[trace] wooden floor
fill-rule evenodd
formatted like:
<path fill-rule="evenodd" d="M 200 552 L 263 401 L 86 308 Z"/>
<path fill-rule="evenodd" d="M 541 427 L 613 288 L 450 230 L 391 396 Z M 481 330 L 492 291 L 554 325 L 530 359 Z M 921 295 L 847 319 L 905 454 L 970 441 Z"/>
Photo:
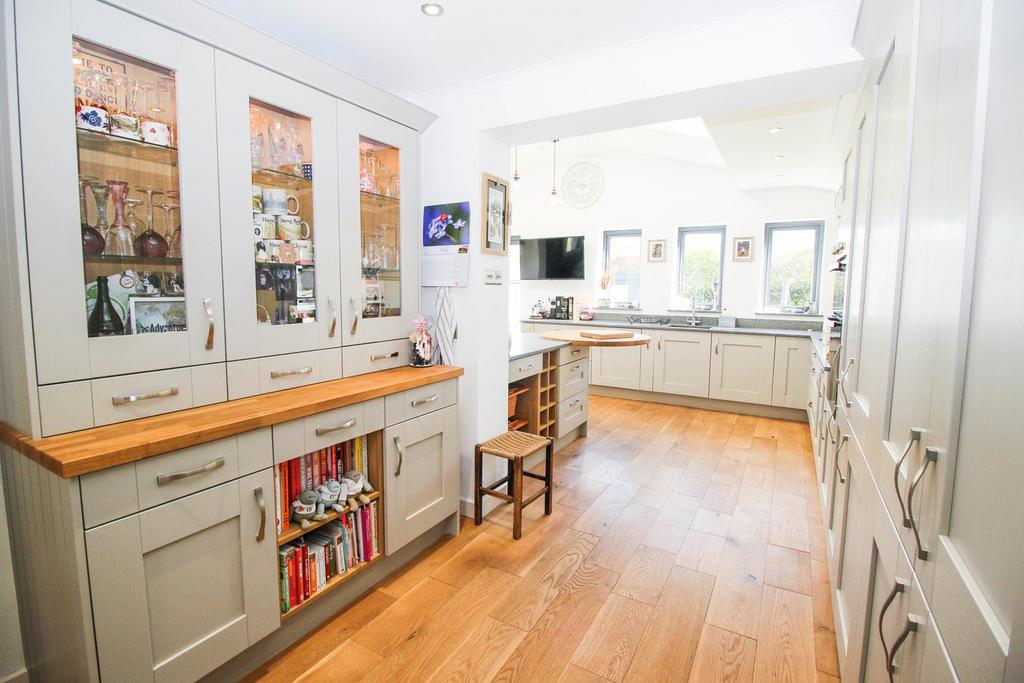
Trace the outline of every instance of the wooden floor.
<path fill-rule="evenodd" d="M 838 668 L 821 518 L 814 491 L 814 473 L 807 424 L 592 396 L 590 406 L 590 437 L 578 440 L 557 455 L 554 514 L 545 518 L 541 501 L 526 509 L 523 539 L 512 542 L 510 506 L 497 508 L 479 528 L 466 519 L 460 536 L 439 542 L 300 644 L 252 674 L 250 680 L 439 681 L 837 681 Z"/>

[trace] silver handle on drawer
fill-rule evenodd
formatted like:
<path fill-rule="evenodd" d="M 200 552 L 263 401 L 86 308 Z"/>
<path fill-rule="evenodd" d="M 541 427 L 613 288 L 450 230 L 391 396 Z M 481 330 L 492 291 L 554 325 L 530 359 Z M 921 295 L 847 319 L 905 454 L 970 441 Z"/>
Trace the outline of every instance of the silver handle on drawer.
<path fill-rule="evenodd" d="M 208 331 L 205 346 L 205 350 L 212 350 L 214 347 L 215 331 L 215 320 L 212 305 L 212 300 L 209 298 L 204 298 L 203 301 L 208 320 Z"/>
<path fill-rule="evenodd" d="M 360 317 L 360 313 L 358 303 L 356 297 L 350 297 L 350 303 L 352 307 L 353 313 L 353 319 L 350 332 L 352 335 L 356 335 L 358 324 Z"/>
<path fill-rule="evenodd" d="M 256 487 L 253 492 L 260 514 L 260 524 L 256 539 L 257 542 L 262 542 L 265 536 L 266 520 L 266 510 L 262 487 Z"/>
<path fill-rule="evenodd" d="M 372 354 L 369 359 L 372 361 L 384 360 L 392 358 L 396 358 L 400 355 L 398 351 L 395 351 L 389 354 Z"/>
<path fill-rule="evenodd" d="M 315 430 L 315 435 L 319 437 L 320 436 L 353 427 L 357 423 L 357 419 L 353 417 L 340 425 L 329 427 L 317 427 Z"/>
<path fill-rule="evenodd" d="M 395 478 L 400 476 L 404 457 L 404 451 L 398 436 L 394 436 L 394 442 L 398 452 L 399 458 L 397 466 L 394 474 Z"/>
<path fill-rule="evenodd" d="M 884 632 L 884 619 L 887 611 L 898 594 L 903 593 L 910 583 L 897 577 L 894 583 L 893 587 L 883 603 L 880 610 L 878 620 L 878 631 L 880 640 L 883 650 L 885 661 L 889 662 L 890 650 L 886 642 Z"/>
<path fill-rule="evenodd" d="M 579 364 L 576 364 L 570 368 L 569 372 L 576 372 L 576 371 L 581 369 L 583 365 Z"/>
<path fill-rule="evenodd" d="M 523 372 L 534 369 L 534 365 L 531 363 L 525 366 L 519 366 L 518 369 L 519 372 Z"/>
<path fill-rule="evenodd" d="M 219 457 L 214 460 L 206 464 L 188 470 L 166 474 L 157 475 L 157 485 L 161 486 L 183 479 L 209 472 L 220 468 L 225 465 L 225 458 Z"/>
<path fill-rule="evenodd" d="M 659 350 L 660 351 L 662 347 L 661 345 L 661 341 L 659 338 L 657 345 L 657 350 Z"/>
<path fill-rule="evenodd" d="M 839 465 L 839 457 L 842 450 L 848 441 L 849 437 L 844 434 L 840 434 L 839 441 L 835 453 L 834 465 L 836 474 L 839 480 L 840 484 L 845 484 L 846 480 Z"/>
<path fill-rule="evenodd" d="M 147 400 L 166 397 L 175 396 L 179 394 L 179 387 L 170 387 L 168 388 L 148 393 L 121 395 L 112 397 L 112 404 L 117 406 Z"/>
<path fill-rule="evenodd" d="M 910 431 L 910 438 L 894 466 L 893 479 L 894 487 L 897 494 L 897 499 L 901 510 L 903 527 L 910 528 L 910 523 L 899 482 L 900 476 L 900 472 L 902 465 L 909 453 L 915 443 L 919 442 L 924 432 L 923 428 L 914 428 L 912 427 Z"/>
<path fill-rule="evenodd" d="M 583 349 L 578 348 L 576 349 L 571 350 L 571 355 L 577 355 L 581 353 L 582 353 Z"/>
<path fill-rule="evenodd" d="M 276 371 L 270 371 L 270 378 L 275 379 L 289 376 L 309 374 L 314 370 L 311 366 L 307 366 L 294 370 Z"/>
<path fill-rule="evenodd" d="M 929 560 L 929 554 L 928 550 L 922 547 L 918 525 L 913 512 L 913 497 L 916 490 L 930 464 L 937 461 L 939 456 L 939 449 L 929 447 L 925 449 L 925 455 L 924 460 L 918 471 L 914 477 L 909 488 L 908 493 L 906 506 L 911 528 L 915 538 L 918 559 L 925 560 Z"/>
<path fill-rule="evenodd" d="M 418 399 L 411 401 L 411 407 L 417 407 L 426 404 L 435 402 L 438 398 L 438 394 L 434 393 L 430 397 L 422 399 Z"/>
<path fill-rule="evenodd" d="M 337 315 L 334 298 L 330 295 L 327 300 L 327 301 L 331 314 L 331 321 L 329 329 L 329 337 L 332 338 L 336 335 L 337 321 Z"/>
<path fill-rule="evenodd" d="M 893 676 L 897 672 L 898 668 L 894 661 L 899 650 L 907 638 L 910 634 L 916 632 L 925 625 L 924 619 L 916 615 L 908 613 L 906 623 L 903 629 L 894 642 L 891 649 L 888 653 L 886 663 L 886 667 L 890 682 L 891 683 L 895 682 Z"/>

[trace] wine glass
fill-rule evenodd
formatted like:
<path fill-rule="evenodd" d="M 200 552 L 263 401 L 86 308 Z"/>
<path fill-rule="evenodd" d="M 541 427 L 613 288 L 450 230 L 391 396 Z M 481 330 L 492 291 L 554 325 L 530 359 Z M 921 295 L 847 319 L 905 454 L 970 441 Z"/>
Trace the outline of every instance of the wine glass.
<path fill-rule="evenodd" d="M 146 185 L 135 188 L 146 195 L 146 223 L 149 229 L 136 239 L 137 250 L 141 255 L 151 258 L 162 258 L 166 256 L 168 251 L 168 241 L 154 229 L 154 210 L 153 195 L 164 195 L 164 189 L 159 187 Z"/>
<path fill-rule="evenodd" d="M 164 210 L 164 222 L 168 245 L 167 253 L 167 257 L 178 258 L 182 257 L 181 246 L 181 228 L 178 224 L 175 228 L 174 213 L 180 206 L 178 203 L 161 203 L 157 206 Z"/>
<path fill-rule="evenodd" d="M 93 195 L 97 214 L 96 221 L 93 227 L 105 240 L 109 229 L 109 225 L 107 215 L 107 205 L 110 194 L 110 189 L 106 184 L 91 176 L 84 176 L 91 180 L 90 185 L 90 189 Z"/>
<path fill-rule="evenodd" d="M 142 199 L 128 198 L 124 200 L 127 207 L 124 218 L 125 226 L 132 234 L 136 242 L 136 251 L 138 251 L 137 238 L 146 231 L 147 225 L 139 218 L 135 212 L 135 208 L 143 203 Z"/>
<path fill-rule="evenodd" d="M 82 237 L 82 243 L 83 249 L 86 253 L 95 254 L 101 254 L 104 248 L 105 242 L 103 235 L 88 223 L 88 213 L 86 199 L 86 188 L 98 181 L 97 177 L 84 175 L 79 177 L 79 193 Z"/>

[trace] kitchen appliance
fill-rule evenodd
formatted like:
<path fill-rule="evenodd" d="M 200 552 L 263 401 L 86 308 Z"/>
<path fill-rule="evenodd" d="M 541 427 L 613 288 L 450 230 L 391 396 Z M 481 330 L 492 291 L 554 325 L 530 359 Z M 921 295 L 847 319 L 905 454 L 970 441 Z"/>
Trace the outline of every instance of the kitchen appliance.
<path fill-rule="evenodd" d="M 566 297 L 556 296 L 551 301 L 548 318 L 560 320 L 572 320 L 574 317 L 574 301 L 573 297 Z"/>
<path fill-rule="evenodd" d="M 550 280 L 569 279 L 581 280 L 585 278 L 584 255 L 584 236 L 571 236 L 565 237 L 530 239 L 521 239 L 519 243 L 520 251 L 520 268 L 522 280 Z"/>

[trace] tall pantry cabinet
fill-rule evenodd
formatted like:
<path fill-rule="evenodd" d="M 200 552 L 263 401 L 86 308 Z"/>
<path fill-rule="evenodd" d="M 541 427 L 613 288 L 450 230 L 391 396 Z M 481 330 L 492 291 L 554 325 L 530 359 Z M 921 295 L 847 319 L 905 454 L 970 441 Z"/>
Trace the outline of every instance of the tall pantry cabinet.
<path fill-rule="evenodd" d="M 1024 436 L 1019 418 L 1024 378 L 1013 364 L 1023 329 L 1019 315 L 1007 315 L 1024 283 L 1015 255 L 1019 246 L 1024 143 L 1019 124 L 1024 108 L 1018 86 L 1024 76 L 1024 8 L 1010 0 L 924 0 L 896 3 L 865 0 L 859 16 L 854 45 L 865 55 L 865 76 L 851 130 L 843 206 L 852 262 L 834 408 L 837 437 L 831 447 L 840 485 L 825 516 L 839 652 L 843 679 L 875 681 L 1016 681 L 1024 678 L 1024 601 L 1019 570 L 1024 558 L 1017 539 L 1024 515 L 1018 489 L 1024 469 L 1013 448 Z"/>

